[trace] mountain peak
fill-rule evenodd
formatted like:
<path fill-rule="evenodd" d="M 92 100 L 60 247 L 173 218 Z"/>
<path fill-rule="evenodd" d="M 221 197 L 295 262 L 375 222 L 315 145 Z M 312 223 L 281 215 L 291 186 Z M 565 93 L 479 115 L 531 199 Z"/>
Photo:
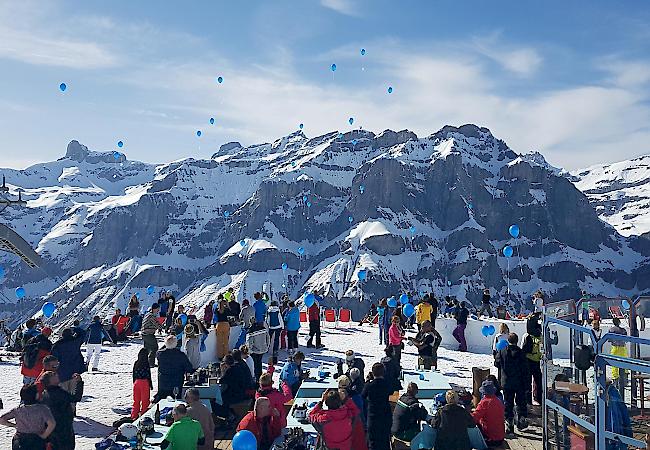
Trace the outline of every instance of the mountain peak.
<path fill-rule="evenodd" d="M 65 156 L 70 159 L 78 161 L 82 161 L 89 155 L 89 151 L 87 147 L 81 144 L 77 140 L 73 140 L 68 144 Z"/>

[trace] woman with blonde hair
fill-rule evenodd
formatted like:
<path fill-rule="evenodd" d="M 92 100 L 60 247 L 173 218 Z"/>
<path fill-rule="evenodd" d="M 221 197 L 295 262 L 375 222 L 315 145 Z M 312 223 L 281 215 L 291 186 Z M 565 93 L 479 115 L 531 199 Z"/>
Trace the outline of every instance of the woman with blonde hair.
<path fill-rule="evenodd" d="M 217 358 L 220 360 L 228 353 L 229 345 L 230 327 L 228 317 L 230 315 L 230 311 L 227 305 L 227 302 L 224 298 L 219 301 L 218 307 L 215 311 L 213 318 L 215 325 L 217 344 Z"/>
<path fill-rule="evenodd" d="M 500 340 L 505 340 L 507 344 L 507 342 L 510 331 L 508 325 L 504 322 L 503 322 L 499 324 L 498 333 L 495 337 L 493 343 L 493 355 L 495 355 L 498 350 L 497 349 L 497 344 L 498 344 Z"/>

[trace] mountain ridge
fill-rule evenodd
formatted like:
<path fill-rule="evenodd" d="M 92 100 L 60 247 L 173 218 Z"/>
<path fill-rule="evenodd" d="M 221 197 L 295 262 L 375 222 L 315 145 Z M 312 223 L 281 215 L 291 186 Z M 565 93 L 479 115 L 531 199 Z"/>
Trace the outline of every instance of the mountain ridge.
<path fill-rule="evenodd" d="M 4 314 L 19 310 L 22 316 L 36 312 L 44 300 L 58 303 L 57 321 L 68 315 L 106 313 L 115 306 L 124 306 L 129 293 L 144 292 L 146 286 L 175 290 L 186 304 L 200 307 L 209 296 L 233 286 L 241 299 L 261 287 L 295 296 L 308 289 L 324 290 L 331 301 L 361 310 L 384 293 L 406 290 L 416 293 L 433 290 L 440 296 L 450 294 L 476 302 L 484 283 L 515 308 L 527 303 L 529 294 L 540 288 L 559 299 L 576 295 L 582 288 L 605 295 L 647 293 L 650 248 L 645 238 L 622 236 L 599 218 L 590 199 L 578 190 L 565 172 L 549 165 L 541 154 L 518 155 L 486 128 L 469 124 L 458 127 L 446 126 L 422 139 L 408 130 L 374 133 L 364 130 L 336 131 L 309 138 L 299 131 L 271 142 L 247 147 L 235 142 L 223 144 L 210 160 L 189 158 L 160 165 L 128 160 L 123 153 L 92 151 L 75 140 L 69 143 L 64 158 L 19 170 L 3 169 L 13 195 L 20 189 L 28 208 L 4 213 L 10 225 L 33 245 L 45 259 L 48 276 L 25 269 L 13 258 L 1 255 L 0 263 L 7 268 L 2 294 L 9 300 L 15 286 L 26 286 L 29 299 L 17 305 L 4 305 Z M 518 257 L 507 260 L 499 253 L 505 244 L 515 245 Z M 518 222 L 523 232 L 520 240 L 509 239 L 507 227 Z M 368 281 L 359 282 L 357 273 L 363 268 L 369 271 Z M 155 299 L 142 293 L 145 306 Z M 66 280 L 61 287 L 55 277 Z"/>

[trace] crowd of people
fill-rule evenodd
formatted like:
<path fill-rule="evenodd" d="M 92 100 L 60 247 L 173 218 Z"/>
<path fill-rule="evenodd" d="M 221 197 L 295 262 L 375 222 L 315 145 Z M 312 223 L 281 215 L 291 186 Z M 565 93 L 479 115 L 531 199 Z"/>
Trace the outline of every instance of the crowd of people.
<path fill-rule="evenodd" d="M 106 327 L 98 316 L 85 328 L 77 321 L 61 331 L 59 339 L 52 342 L 52 330 L 33 319 L 28 320 L 22 335 L 21 371 L 24 385 L 20 392 L 21 404 L 0 417 L 0 425 L 16 428 L 13 449 L 74 449 L 75 439 L 72 425 L 85 385 L 80 375 L 88 370 L 99 370 L 102 344 L 117 342 L 137 332 L 144 342 L 133 365 L 133 401 L 130 420 L 135 421 L 150 408 L 152 403 L 170 397 L 180 400 L 186 376 L 200 367 L 206 339 L 212 327 L 216 335 L 216 357 L 222 401 L 210 412 L 199 400 L 198 390 L 185 389 L 184 404 L 174 409 L 173 416 L 176 421 L 166 437 L 164 446 L 207 449 L 213 446 L 215 424 L 212 413 L 221 420 L 222 426 L 251 431 L 256 436 L 259 448 L 269 448 L 287 424 L 285 404 L 295 396 L 307 374 L 302 367 L 305 357 L 297 338 L 301 325 L 299 306 L 287 298 L 273 301 L 264 293 L 255 293 L 252 303 L 247 300 L 239 301 L 231 289 L 206 305 L 200 318 L 177 305 L 174 297 L 165 291 L 141 318 L 139 299 L 135 295 L 130 299 L 126 316 L 118 308 Z M 309 412 L 308 418 L 317 430 L 326 448 L 379 450 L 390 448 L 391 438 L 409 442 L 423 431 L 422 423 L 427 422 L 435 433 L 435 449 L 470 449 L 467 428 L 478 427 L 488 445 L 499 445 L 507 434 L 527 427 L 528 405 L 542 401 L 541 369 L 541 312 L 532 313 L 526 320 L 526 333 L 521 339 L 502 322 L 493 342 L 494 363 L 499 376 L 490 375 L 482 384 L 480 403 L 472 405 L 452 390 L 438 400 L 439 409 L 432 415 L 418 399 L 418 385 L 410 382 L 392 407 L 390 400 L 403 388 L 400 382 L 403 349 L 409 344 L 417 353 L 417 368 L 437 371 L 437 353 L 443 338 L 436 329 L 436 318 L 442 315 L 457 320 L 453 335 L 461 352 L 467 351 L 465 331 L 470 312 L 467 304 L 448 298 L 439 304 L 433 295 L 426 294 L 407 316 L 404 306 L 382 298 L 360 323 L 378 323 L 378 339 L 386 355 L 366 369 L 366 362 L 352 349 L 335 365 L 338 388 L 325 391 L 320 402 Z M 308 325 L 308 336 L 303 346 L 307 348 L 322 348 L 320 296 L 305 312 Z M 485 290 L 478 313 L 492 318 L 489 290 Z M 275 385 L 273 377 L 281 349 L 287 356 Z M 240 420 L 234 409 L 254 403 L 253 409 Z M 241 330 L 234 346 L 231 340 L 231 326 L 239 326 Z M 596 318 L 590 325 L 598 337 L 603 332 Z M 616 319 L 610 332 L 627 334 Z M 626 346 L 613 342 L 613 352 L 623 354 Z M 152 381 L 152 369 L 157 370 L 157 388 Z M 82 356 L 81 347 L 86 343 L 86 358 Z"/>

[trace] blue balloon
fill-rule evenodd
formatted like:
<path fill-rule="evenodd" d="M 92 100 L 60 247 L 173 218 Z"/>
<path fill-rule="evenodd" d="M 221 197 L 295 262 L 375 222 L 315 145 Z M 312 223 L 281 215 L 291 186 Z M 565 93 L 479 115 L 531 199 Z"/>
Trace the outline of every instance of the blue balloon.
<path fill-rule="evenodd" d="M 365 186 L 364 185 L 360 185 L 359 188 L 360 193 L 363 194 L 365 190 Z"/>
<path fill-rule="evenodd" d="M 354 138 L 351 142 L 353 146 L 355 146 L 357 142 L 356 138 L 355 140 Z"/>
<path fill-rule="evenodd" d="M 508 347 L 508 343 L 506 339 L 501 339 L 497 342 L 496 346 L 496 350 L 499 351 L 503 350 Z"/>
<path fill-rule="evenodd" d="M 288 269 L 288 265 L 286 263 L 282 263 L 281 266 L 282 270 L 285 271 Z"/>
<path fill-rule="evenodd" d="M 302 130 L 304 128 L 304 124 L 300 123 L 299 125 L 299 129 Z"/>
<path fill-rule="evenodd" d="M 197 130 L 196 133 L 197 137 L 201 137 L 202 134 L 201 130 Z"/>
<path fill-rule="evenodd" d="M 366 51 L 363 47 L 360 51 L 360 53 L 363 57 L 365 55 Z"/>
<path fill-rule="evenodd" d="M 0 266 L 0 277 L 4 276 L 5 272 L 5 271 L 4 267 Z"/>
<path fill-rule="evenodd" d="M 139 300 L 141 296 L 140 292 L 139 291 L 135 293 L 136 298 Z"/>
<path fill-rule="evenodd" d="M 405 316 L 409 318 L 413 316 L 415 313 L 415 309 L 413 305 L 409 303 L 403 307 L 403 311 L 402 311 Z"/>
<path fill-rule="evenodd" d="M 224 77 L 220 76 L 217 79 L 217 81 L 220 85 L 223 81 L 223 78 Z"/>
<path fill-rule="evenodd" d="M 303 255 L 305 253 L 305 249 L 303 247 L 299 247 L 298 249 L 298 253 L 301 255 Z"/>
<path fill-rule="evenodd" d="M 308 198 L 307 196 L 303 196 L 302 198 L 303 202 L 306 202 Z"/>
<path fill-rule="evenodd" d="M 122 148 L 124 144 L 123 145 L 123 140 L 122 142 L 121 140 L 117 142 L 117 146 L 120 148 Z"/>
<path fill-rule="evenodd" d="M 46 302 L 42 307 L 42 312 L 43 316 L 47 318 L 51 318 L 56 309 L 56 305 L 54 303 L 50 302 Z"/>
<path fill-rule="evenodd" d="M 389 307 L 393 308 L 397 307 L 397 300 L 393 297 L 392 297 L 388 299 L 387 304 Z"/>
<path fill-rule="evenodd" d="M 255 435 L 251 432 L 247 430 L 241 430 L 235 434 L 232 440 L 232 446 L 233 450 L 257 450 L 257 441 Z"/>
<path fill-rule="evenodd" d="M 331 71 L 334 72 L 335 72 L 337 68 L 336 64 L 332 64 L 331 67 Z"/>
<path fill-rule="evenodd" d="M 337 136 L 338 139 L 341 139 L 345 136 L 341 133 L 339 133 Z"/>
<path fill-rule="evenodd" d="M 348 119 L 349 124 L 352 125 L 354 123 L 354 119 L 355 118 L 351 117 Z"/>
<path fill-rule="evenodd" d="M 303 303 L 304 301 L 305 306 L 310 307 L 314 304 L 316 299 L 314 294 L 312 293 L 305 293 Z"/>
<path fill-rule="evenodd" d="M 209 121 L 209 122 L 212 126 L 215 122 L 215 119 L 214 118 L 210 118 Z"/>
<path fill-rule="evenodd" d="M 629 310 L 630 306 L 629 302 L 628 301 L 624 299 L 623 301 L 622 299 L 622 307 L 627 310 Z"/>
<path fill-rule="evenodd" d="M 503 248 L 503 255 L 508 258 L 512 257 L 513 253 L 513 249 L 512 247 L 508 245 Z"/>
<path fill-rule="evenodd" d="M 393 90 L 392 86 L 389 86 L 387 90 L 387 91 L 390 95 L 393 91 Z"/>
<path fill-rule="evenodd" d="M 147 294 L 152 295 L 154 293 L 155 289 L 153 285 L 150 285 L 146 287 Z"/>
<path fill-rule="evenodd" d="M 485 338 L 486 337 L 489 335 L 489 329 L 487 325 L 484 325 L 481 330 L 481 332 Z"/>
<path fill-rule="evenodd" d="M 494 335 L 496 331 L 495 327 L 493 326 L 495 325 L 489 325 L 488 327 L 488 331 L 489 335 Z"/>
<path fill-rule="evenodd" d="M 223 213 L 225 218 L 228 218 L 230 216 L 230 212 L 228 211 L 224 211 L 224 213 Z"/>
<path fill-rule="evenodd" d="M 468 207 L 470 210 L 473 209 L 473 204 L 470 202 L 468 205 Z"/>
<path fill-rule="evenodd" d="M 351 223 L 353 222 L 353 217 L 351 216 L 348 217 L 348 222 Z"/>
<path fill-rule="evenodd" d="M 367 271 L 364 269 L 363 269 L 359 271 L 357 275 L 358 275 L 358 279 L 361 281 L 365 281 L 367 277 Z"/>
<path fill-rule="evenodd" d="M 452 284 L 451 280 L 448 280 L 446 284 L 447 284 L 447 286 L 451 287 L 452 285 Z"/>
<path fill-rule="evenodd" d="M 310 201 L 306 201 L 308 202 L 306 204 L 308 208 L 312 206 L 310 205 L 312 205 Z"/>
<path fill-rule="evenodd" d="M 186 314 L 183 313 L 178 316 L 181 320 L 183 327 L 187 324 L 187 321 L 188 319 Z"/>
<path fill-rule="evenodd" d="M 296 167 L 296 165 L 297 165 L 295 161 L 292 161 L 291 163 L 292 167 Z"/>
<path fill-rule="evenodd" d="M 239 240 L 241 241 L 239 242 L 242 247 L 245 247 L 246 245 L 246 241 L 245 239 L 241 239 L 243 240 Z"/>
<path fill-rule="evenodd" d="M 121 153 L 117 151 L 114 151 L 113 154 L 113 156 L 115 160 L 119 160 L 121 157 Z"/>
<path fill-rule="evenodd" d="M 404 293 L 400 295 L 399 300 L 402 305 L 404 305 L 408 304 L 410 300 L 409 299 L 408 295 L 405 293 Z"/>
<path fill-rule="evenodd" d="M 15 294 L 18 299 L 21 299 L 25 297 L 26 293 L 24 287 L 19 287 L 15 289 Z"/>
<path fill-rule="evenodd" d="M 61 92 L 66 92 L 64 91 L 68 88 L 67 87 L 66 83 L 61 83 L 59 87 L 59 90 L 60 88 Z"/>
<path fill-rule="evenodd" d="M 416 227 L 412 225 L 411 227 L 410 225 L 409 231 L 413 234 L 415 234 L 416 230 Z"/>
<path fill-rule="evenodd" d="M 519 236 L 520 232 L 519 226 L 516 224 L 514 224 L 509 227 L 509 233 L 513 238 L 517 238 Z"/>

